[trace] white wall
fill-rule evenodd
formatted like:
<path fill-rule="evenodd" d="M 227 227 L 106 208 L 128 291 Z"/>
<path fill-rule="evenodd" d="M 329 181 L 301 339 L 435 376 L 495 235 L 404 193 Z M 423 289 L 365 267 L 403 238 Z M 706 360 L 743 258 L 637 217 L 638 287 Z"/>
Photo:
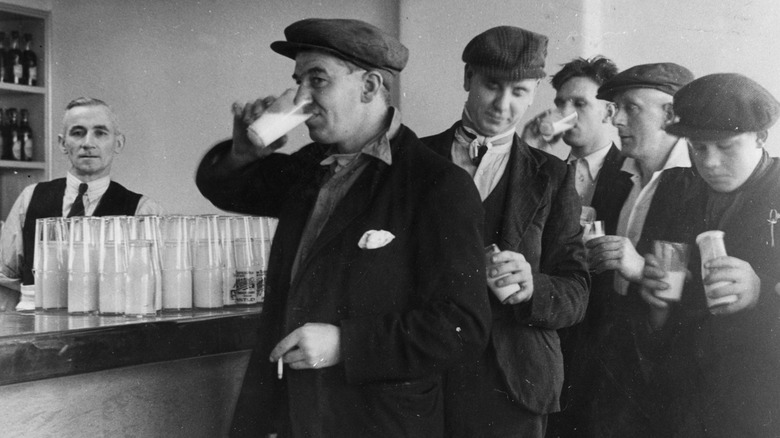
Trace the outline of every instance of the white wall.
<path fill-rule="evenodd" d="M 283 38 L 283 28 L 294 21 L 311 16 L 360 18 L 399 35 L 412 54 L 407 68 L 402 74 L 400 104 L 405 122 L 421 136 L 439 132 L 459 118 L 465 97 L 462 85 L 463 63 L 459 60 L 463 47 L 475 35 L 494 25 L 512 24 L 546 34 L 550 39 L 547 72 L 552 74 L 574 57 L 601 54 L 613 58 L 621 69 L 640 63 L 666 61 L 682 63 L 698 75 L 721 71 L 736 71 L 749 75 L 780 97 L 780 45 L 775 41 L 779 31 L 771 24 L 780 22 L 780 2 L 769 0 L 718 2 L 703 0 L 549 0 L 440 1 L 402 0 L 232 0 L 34 0 L 36 6 L 52 10 L 53 131 L 58 133 L 61 111 L 69 100 L 82 94 L 103 98 L 114 106 L 129 140 L 126 151 L 115 163 L 115 178 L 129 187 L 157 198 L 172 212 L 197 213 L 217 211 L 198 193 L 193 181 L 195 167 L 206 148 L 230 134 L 230 104 L 278 92 L 291 85 L 293 62 L 270 51 L 269 42 Z M 548 82 L 544 82 L 526 119 L 551 105 L 554 94 Z M 64 173 L 68 164 L 54 151 L 53 177 Z M 308 140 L 304 129 L 298 129 L 291 140 L 293 148 Z M 780 131 L 769 135 L 780 146 Z"/>
<path fill-rule="evenodd" d="M 203 153 L 216 142 L 229 136 L 231 127 L 230 104 L 237 100 L 243 102 L 278 92 L 292 85 L 293 61 L 276 54 L 268 48 L 272 41 L 284 39 L 283 29 L 294 21 L 311 17 L 355 17 L 393 32 L 397 27 L 396 3 L 379 0 L 331 0 L 324 2 L 313 0 L 200 0 L 54 0 L 53 13 L 53 133 L 59 133 L 62 111 L 69 100 L 82 95 L 102 98 L 114 107 L 127 138 L 126 151 L 114 161 L 113 177 L 133 190 L 153 196 L 165 205 L 169 212 L 194 213 L 217 212 L 199 193 L 194 183 L 194 172 Z M 69 163 L 54 149 L 53 177 L 64 174 Z M 301 128 L 290 142 L 301 146 L 308 138 Z"/>
<path fill-rule="evenodd" d="M 768 0 L 717 2 L 705 0 L 565 0 L 541 1 L 523 0 L 467 1 L 429 2 L 401 0 L 401 37 L 413 55 L 403 75 L 402 104 L 405 121 L 421 135 L 436 133 L 448 127 L 459 118 L 465 96 L 462 86 L 463 66 L 460 56 L 467 42 L 478 33 L 497 25 L 514 25 L 545 34 L 550 38 L 546 72 L 552 75 L 566 62 L 575 57 L 602 54 L 613 59 L 621 70 L 642 63 L 671 61 L 686 66 L 698 76 L 718 72 L 739 72 L 757 80 L 780 99 L 780 45 L 777 24 L 780 20 L 780 1 Z M 535 102 L 526 114 L 526 120 L 551 105 L 554 93 L 549 83 L 543 83 Z M 770 152 L 780 153 L 780 127 L 770 134 Z"/>

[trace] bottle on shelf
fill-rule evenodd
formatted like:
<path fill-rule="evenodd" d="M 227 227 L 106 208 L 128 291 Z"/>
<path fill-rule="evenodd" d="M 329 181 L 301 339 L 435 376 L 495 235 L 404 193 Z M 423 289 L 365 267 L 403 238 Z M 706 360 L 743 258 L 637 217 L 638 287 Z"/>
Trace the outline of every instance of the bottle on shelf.
<path fill-rule="evenodd" d="M 38 84 L 37 77 L 38 57 L 32 49 L 32 35 L 28 33 L 29 34 L 24 34 L 24 39 L 25 47 L 21 57 L 21 61 L 23 68 L 22 84 L 33 86 Z"/>
<path fill-rule="evenodd" d="M 21 137 L 18 124 L 18 112 L 16 108 L 10 108 L 6 110 L 6 136 L 4 140 L 5 146 L 5 150 L 9 151 L 10 155 L 6 156 L 6 159 L 13 160 L 21 160 L 22 156 L 22 150 Z"/>
<path fill-rule="evenodd" d="M 19 129 L 22 144 L 21 145 L 21 156 L 23 161 L 33 161 L 33 151 L 34 147 L 32 130 L 29 124 L 29 111 L 26 109 L 21 109 L 21 123 Z"/>
<path fill-rule="evenodd" d="M 6 82 L 17 84 L 22 84 L 23 68 L 21 61 L 22 52 L 19 48 L 19 31 L 12 31 L 11 36 L 11 46 L 7 53 L 6 64 L 8 74 L 6 78 Z"/>
<path fill-rule="evenodd" d="M 8 72 L 6 61 L 7 56 L 6 41 L 6 36 L 5 32 L 0 32 L 0 82 L 7 82 Z"/>
<path fill-rule="evenodd" d="M 5 147 L 6 143 L 5 141 L 6 137 L 6 130 L 7 128 L 5 118 L 5 111 L 0 107 L 0 159 L 4 160 L 10 157 L 10 149 Z"/>

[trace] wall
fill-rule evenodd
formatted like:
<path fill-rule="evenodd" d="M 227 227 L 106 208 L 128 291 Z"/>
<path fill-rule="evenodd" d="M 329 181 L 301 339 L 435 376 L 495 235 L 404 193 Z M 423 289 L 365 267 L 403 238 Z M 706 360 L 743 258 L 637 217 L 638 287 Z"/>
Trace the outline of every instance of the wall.
<path fill-rule="evenodd" d="M 276 93 L 291 85 L 292 62 L 270 51 L 269 42 L 283 38 L 283 27 L 296 20 L 311 16 L 360 18 L 397 33 L 411 51 L 410 63 L 402 75 L 400 104 L 404 121 L 422 136 L 442 131 L 459 118 L 466 95 L 462 88 L 463 63 L 459 60 L 463 47 L 475 34 L 498 24 L 512 24 L 543 33 L 550 38 L 547 72 L 551 74 L 574 57 L 602 54 L 613 58 L 621 69 L 643 62 L 672 61 L 686 65 L 698 75 L 720 71 L 737 71 L 750 75 L 780 97 L 780 45 L 772 39 L 777 33 L 771 25 L 780 19 L 780 2 L 765 0 L 723 2 L 658 0 L 651 3 L 639 0 L 517 0 L 429 2 L 416 0 L 332 0 L 325 3 L 317 0 L 237 0 L 231 1 L 195 0 L 35 0 L 46 9 L 52 3 L 53 37 L 53 130 L 58 133 L 62 109 L 70 99 L 84 94 L 102 98 L 113 104 L 128 138 L 127 149 L 116 161 L 115 178 L 135 190 L 152 195 L 166 205 L 170 212 L 195 213 L 217 212 L 199 193 L 192 182 L 196 164 L 209 146 L 230 135 L 230 103 Z M 551 106 L 554 91 L 546 81 L 539 90 L 536 100 L 525 119 Z M 53 177 L 63 174 L 69 165 L 54 149 Z M 304 128 L 292 134 L 291 149 L 308 141 Z M 780 136 L 780 132 L 770 134 L 770 140 Z"/>
<path fill-rule="evenodd" d="M 114 107 L 127 138 L 126 150 L 114 162 L 113 177 L 133 190 L 154 196 L 172 213 L 202 213 L 218 211 L 200 195 L 194 183 L 195 168 L 203 153 L 217 141 L 229 137 L 231 130 L 230 104 L 235 101 L 246 102 L 293 86 L 292 75 L 294 62 L 269 50 L 269 43 L 283 38 L 284 27 L 297 20 L 310 17 L 355 17 L 393 32 L 397 27 L 396 3 L 379 0 L 331 0 L 326 3 L 314 0 L 237 0 L 233 1 L 203 0 L 199 1 L 177 0 L 55 0 L 52 11 L 53 29 L 53 130 L 55 138 L 61 129 L 60 120 L 65 105 L 73 98 L 84 95 L 102 98 Z M 62 175 L 70 165 L 55 148 L 52 177 Z M 291 146 L 302 145 L 308 138 L 303 128 L 292 134 Z"/>
<path fill-rule="evenodd" d="M 574 57 L 602 54 L 613 59 L 621 70 L 640 63 L 671 61 L 689 67 L 697 76 L 724 71 L 743 73 L 756 80 L 780 99 L 780 45 L 777 41 L 776 23 L 780 20 L 780 3 L 775 0 L 745 0 L 728 2 L 659 0 L 650 2 L 639 0 L 576 0 L 520 1 L 502 0 L 475 2 L 463 0 L 450 0 L 443 14 L 441 3 L 401 0 L 401 37 L 413 55 L 403 75 L 402 105 L 405 122 L 422 135 L 432 134 L 448 127 L 459 118 L 466 95 L 462 88 L 463 76 L 462 50 L 472 37 L 493 26 L 509 24 L 545 34 L 550 38 L 546 72 L 552 74 Z M 535 102 L 527 112 L 525 120 L 551 106 L 554 92 L 546 81 L 538 91 Z M 770 132 L 770 150 L 774 155 L 780 152 L 780 127 Z"/>

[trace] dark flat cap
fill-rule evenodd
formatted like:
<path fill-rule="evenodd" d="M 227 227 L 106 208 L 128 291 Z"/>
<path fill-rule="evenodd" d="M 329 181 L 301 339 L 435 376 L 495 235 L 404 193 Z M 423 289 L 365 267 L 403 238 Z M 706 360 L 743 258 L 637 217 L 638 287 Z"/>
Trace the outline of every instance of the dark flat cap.
<path fill-rule="evenodd" d="M 691 82 L 679 90 L 674 97 L 674 110 L 680 121 L 666 127 L 667 132 L 678 136 L 706 140 L 717 140 L 748 132 L 759 132 L 770 128 L 777 120 L 780 113 L 780 104 L 769 91 L 751 79 L 739 74 L 731 73 L 720 73 L 704 76 Z"/>
<path fill-rule="evenodd" d="M 598 90 L 597 99 L 612 100 L 615 95 L 628 89 L 641 88 L 649 88 L 658 90 L 673 96 L 683 86 L 694 79 L 694 75 L 686 68 L 674 63 L 654 63 L 634 66 L 618 74 L 606 82 Z"/>
<path fill-rule="evenodd" d="M 408 49 L 395 38 L 376 27 L 363 21 L 348 19 L 320 19 L 313 18 L 301 20 L 290 25 L 284 31 L 287 41 L 275 41 L 270 46 L 272 50 L 294 60 L 299 51 L 313 50 L 326 52 L 366 69 L 381 69 L 397 74 L 405 67 L 408 59 Z"/>
<path fill-rule="evenodd" d="M 498 26 L 490 29 L 474 37 L 465 47 L 462 57 L 464 62 L 494 78 L 514 81 L 526 79 L 538 79 L 546 76 L 544 69 L 548 40 L 546 36 L 513 26 Z"/>

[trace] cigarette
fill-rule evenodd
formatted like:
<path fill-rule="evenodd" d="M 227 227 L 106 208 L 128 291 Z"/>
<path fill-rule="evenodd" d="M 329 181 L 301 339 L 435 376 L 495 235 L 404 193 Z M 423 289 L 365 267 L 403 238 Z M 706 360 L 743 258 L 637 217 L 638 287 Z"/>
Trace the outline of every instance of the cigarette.
<path fill-rule="evenodd" d="M 283 359 L 280 357 L 277 362 L 277 375 L 279 380 L 281 380 L 283 377 Z"/>

